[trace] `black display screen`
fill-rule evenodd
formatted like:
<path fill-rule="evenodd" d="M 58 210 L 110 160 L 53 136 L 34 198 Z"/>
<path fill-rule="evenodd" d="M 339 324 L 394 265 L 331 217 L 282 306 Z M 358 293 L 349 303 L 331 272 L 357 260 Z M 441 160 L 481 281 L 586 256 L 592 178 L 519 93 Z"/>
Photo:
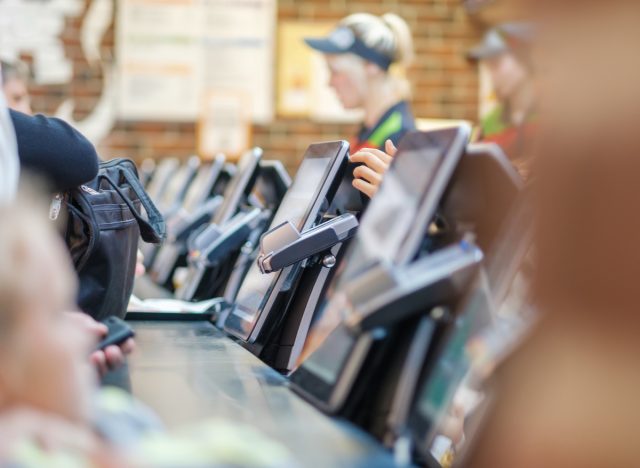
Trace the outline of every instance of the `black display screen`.
<path fill-rule="evenodd" d="M 319 192 L 330 171 L 336 156 L 343 148 L 342 143 L 328 143 L 311 146 L 298 169 L 295 179 L 282 200 L 269 229 L 289 220 L 300 231 L 310 227 L 315 221 L 317 213 L 311 213 L 316 205 Z M 264 308 L 269 298 L 271 292 L 281 273 L 277 272 L 263 274 L 257 264 L 253 262 L 237 294 L 233 312 L 230 318 L 229 323 L 235 331 L 246 337 L 252 332 L 259 314 Z M 232 325 L 234 318 L 239 320 L 241 330 Z"/>

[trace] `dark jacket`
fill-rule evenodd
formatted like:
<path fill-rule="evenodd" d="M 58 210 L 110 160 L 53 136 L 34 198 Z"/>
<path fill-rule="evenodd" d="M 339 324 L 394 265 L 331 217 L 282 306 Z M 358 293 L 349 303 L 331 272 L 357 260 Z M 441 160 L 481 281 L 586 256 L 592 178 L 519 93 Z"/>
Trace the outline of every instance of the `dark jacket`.
<path fill-rule="evenodd" d="M 63 191 L 80 185 L 96 177 L 98 170 L 98 156 L 94 147 L 86 138 L 64 121 L 39 115 L 31 116 L 10 109 L 10 114 L 15 130 L 21 168 L 45 177 L 50 184 L 50 188 L 54 191 Z"/>

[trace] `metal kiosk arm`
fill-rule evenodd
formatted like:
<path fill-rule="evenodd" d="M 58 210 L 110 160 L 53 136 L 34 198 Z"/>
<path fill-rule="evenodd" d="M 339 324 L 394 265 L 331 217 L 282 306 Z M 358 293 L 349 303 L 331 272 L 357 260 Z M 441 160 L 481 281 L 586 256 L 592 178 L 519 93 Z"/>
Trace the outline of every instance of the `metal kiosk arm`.
<path fill-rule="evenodd" d="M 354 236 L 358 227 L 358 219 L 352 214 L 346 213 L 325 222 L 304 232 L 300 233 L 290 221 L 285 222 L 265 233 L 262 237 L 260 243 L 260 251 L 256 262 L 263 274 L 274 272 L 319 253 L 329 250 L 333 246 Z"/>

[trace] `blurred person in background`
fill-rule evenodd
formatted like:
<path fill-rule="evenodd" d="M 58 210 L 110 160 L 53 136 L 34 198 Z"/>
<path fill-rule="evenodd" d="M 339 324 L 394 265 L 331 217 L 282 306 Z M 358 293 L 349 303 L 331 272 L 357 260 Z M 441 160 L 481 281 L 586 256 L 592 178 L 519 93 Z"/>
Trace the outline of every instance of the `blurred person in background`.
<path fill-rule="evenodd" d="M 18 61 L 11 62 L 2 60 L 0 63 L 0 67 L 2 78 L 2 87 L 8 107 L 12 109 L 29 115 L 33 113 L 31 106 L 30 96 L 28 91 L 29 77 L 29 72 L 28 67 L 24 62 Z"/>
<path fill-rule="evenodd" d="M 523 23 L 505 23 L 486 32 L 482 43 L 472 49 L 468 55 L 471 59 L 480 61 L 488 71 L 498 102 L 494 109 L 481 119 L 479 137 L 482 141 L 498 143 L 522 175 L 528 175 L 532 151 L 531 144 L 535 131 L 536 98 L 531 48 L 533 37 L 533 28 L 531 24 Z"/>
<path fill-rule="evenodd" d="M 351 143 L 351 162 L 360 164 L 354 171 L 354 186 L 370 198 L 374 195 L 391 160 L 389 155 L 406 132 L 415 129 L 414 119 L 408 103 L 411 93 L 409 84 L 404 75 L 405 70 L 412 62 L 414 57 L 412 36 L 407 23 L 397 15 L 389 13 L 379 16 L 359 12 L 341 20 L 336 29 L 325 38 L 304 39 L 309 46 L 325 55 L 330 74 L 329 84 L 335 91 L 345 109 L 364 109 L 364 120 L 358 133 Z"/>
<path fill-rule="evenodd" d="M 536 53 L 536 67 L 545 78 L 540 89 L 540 125 L 534 165 L 537 174 L 532 186 L 537 197 L 536 234 L 537 269 L 534 296 L 541 317 L 530 338 L 498 369 L 492 389 L 492 408 L 465 464 L 474 467 L 640 467 L 640 445 L 637 440 L 640 406 L 634 402 L 640 392 L 640 318 L 637 293 L 640 274 L 640 247 L 637 241 L 640 224 L 638 205 L 640 201 L 640 136 L 635 128 L 640 109 L 640 29 L 636 21 L 640 16 L 639 2 L 576 2 L 546 1 L 531 3 L 541 32 L 539 49 Z"/>

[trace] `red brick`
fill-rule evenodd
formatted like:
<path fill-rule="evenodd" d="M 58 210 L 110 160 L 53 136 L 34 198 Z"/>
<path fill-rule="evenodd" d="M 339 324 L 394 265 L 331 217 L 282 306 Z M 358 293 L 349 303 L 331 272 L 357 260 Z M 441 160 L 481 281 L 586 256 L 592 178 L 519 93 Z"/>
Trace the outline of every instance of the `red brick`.
<path fill-rule="evenodd" d="M 478 80 L 476 67 L 465 59 L 466 51 L 479 40 L 483 31 L 478 19 L 470 18 L 458 0 L 278 0 L 278 18 L 285 19 L 336 21 L 351 13 L 362 11 L 380 14 L 392 11 L 406 18 L 412 28 L 417 56 L 408 74 L 412 84 L 414 98 L 412 104 L 416 116 L 439 118 L 472 118 L 476 115 Z M 117 122 L 111 134 L 99 147 L 102 155 L 131 157 L 140 160 L 146 157 L 186 157 L 195 151 L 195 127 L 194 123 Z M 62 36 L 66 56 L 74 62 L 75 77 L 73 84 L 58 86 L 32 86 L 33 105 L 36 110 L 51 113 L 69 96 L 76 100 L 75 118 L 81 118 L 93 110 L 101 93 L 103 82 L 101 70 L 90 68 L 83 54 L 80 43 L 80 33 L 83 18 L 69 18 Z M 270 125 L 253 126 L 253 144 L 263 147 L 268 158 L 279 157 L 293 173 L 308 144 L 312 142 L 351 137 L 357 130 L 357 125 L 348 125 L 314 122 L 309 119 L 277 117 Z M 114 57 L 115 28 L 112 24 L 102 41 L 101 50 L 105 57 Z M 85 0 L 85 11 L 90 1 Z"/>

